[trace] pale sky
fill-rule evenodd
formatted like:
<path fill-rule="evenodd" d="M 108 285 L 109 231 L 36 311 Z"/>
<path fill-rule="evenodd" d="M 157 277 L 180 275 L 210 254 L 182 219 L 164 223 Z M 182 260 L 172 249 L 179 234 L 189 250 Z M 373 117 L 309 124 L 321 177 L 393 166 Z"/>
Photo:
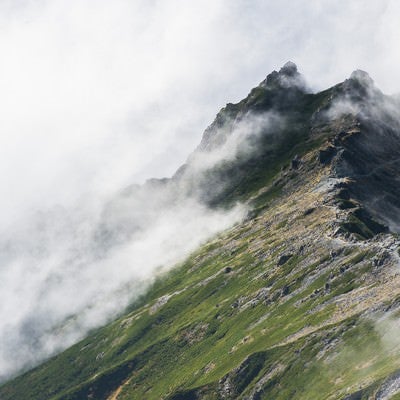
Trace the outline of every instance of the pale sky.
<path fill-rule="evenodd" d="M 112 0 L 0 0 L 0 150 L 0 222 L 7 223 L 29 208 L 46 207 L 55 203 L 68 204 L 88 192 L 92 194 L 108 194 L 134 181 L 140 182 L 149 177 L 170 176 L 198 143 L 204 130 L 224 103 L 239 101 L 270 72 L 290 60 L 294 61 L 314 89 L 321 89 L 345 79 L 356 68 L 366 69 L 383 90 L 390 93 L 400 91 L 399 67 L 400 63 L 400 3 L 396 1 L 284 0 L 280 1 L 214 0 L 186 1 Z"/>

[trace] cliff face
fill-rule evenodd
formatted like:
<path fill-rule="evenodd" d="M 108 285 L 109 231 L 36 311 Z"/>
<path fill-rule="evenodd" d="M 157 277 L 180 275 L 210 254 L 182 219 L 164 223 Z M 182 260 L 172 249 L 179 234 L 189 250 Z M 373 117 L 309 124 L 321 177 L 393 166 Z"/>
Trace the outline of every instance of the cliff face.
<path fill-rule="evenodd" d="M 397 334 L 400 297 L 399 254 L 400 199 L 400 119 L 396 101 L 380 92 L 365 72 L 355 71 L 348 80 L 320 93 L 311 94 L 293 63 L 288 63 L 278 72 L 273 72 L 240 103 L 227 105 L 205 132 L 201 143 L 182 168 L 169 180 L 149 182 L 144 188 L 130 188 L 146 193 L 146 186 L 158 186 L 169 194 L 162 199 L 172 201 L 185 193 L 213 207 L 228 207 L 237 201 L 245 202 L 249 208 L 247 219 L 203 246 L 169 274 L 161 276 L 143 298 L 133 304 L 129 312 L 44 364 L 0 387 L 1 399 L 334 399 L 396 399 L 400 390 L 400 341 Z M 129 189 L 123 197 L 129 202 Z"/>

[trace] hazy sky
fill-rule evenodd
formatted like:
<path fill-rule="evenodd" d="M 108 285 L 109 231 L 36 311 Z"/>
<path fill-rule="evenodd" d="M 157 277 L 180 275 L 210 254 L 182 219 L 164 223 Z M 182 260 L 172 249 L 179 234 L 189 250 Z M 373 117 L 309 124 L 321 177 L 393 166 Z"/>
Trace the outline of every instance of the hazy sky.
<path fill-rule="evenodd" d="M 396 1 L 292 1 L 205 0 L 201 1 L 101 0 L 0 0 L 0 150 L 0 224 L 13 223 L 27 208 L 46 207 L 55 203 L 69 204 L 84 193 L 107 194 L 133 181 L 141 181 L 147 177 L 170 175 L 199 142 L 202 132 L 225 103 L 240 100 L 271 71 L 289 60 L 296 62 L 314 88 L 324 88 L 344 79 L 356 68 L 366 69 L 385 92 L 400 91 L 399 67 L 400 3 Z"/>
<path fill-rule="evenodd" d="M 131 284 L 165 264 L 173 264 L 201 242 L 240 218 L 241 209 L 226 214 L 213 212 L 186 199 L 176 209 L 170 208 L 153 216 L 154 224 L 145 228 L 140 236 L 102 259 L 92 248 L 92 236 L 96 229 L 101 209 L 111 194 L 134 182 L 142 182 L 147 178 L 171 175 L 200 141 L 202 133 L 225 103 L 239 101 L 270 72 L 290 60 L 295 61 L 314 90 L 323 89 L 347 78 L 354 69 L 366 69 L 380 88 L 387 93 L 400 92 L 399 66 L 400 62 L 400 1 L 221 0 L 182 1 L 174 0 L 0 0 L 0 374 L 0 378 L 21 367 L 28 360 L 37 360 L 82 336 L 91 327 L 101 324 L 127 301 L 127 296 L 114 294 L 131 290 Z M 63 338 L 44 334 L 73 313 L 82 313 L 82 326 L 72 326 Z M 100 306 L 87 313 L 87 307 L 98 298 Z M 129 201 L 123 212 L 131 212 Z"/>

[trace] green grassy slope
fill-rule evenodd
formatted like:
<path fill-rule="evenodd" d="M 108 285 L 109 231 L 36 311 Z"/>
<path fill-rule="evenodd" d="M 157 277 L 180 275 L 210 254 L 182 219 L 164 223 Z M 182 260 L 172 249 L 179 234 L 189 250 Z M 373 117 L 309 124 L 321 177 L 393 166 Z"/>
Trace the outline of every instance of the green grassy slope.
<path fill-rule="evenodd" d="M 398 278 L 393 269 L 394 259 L 391 255 L 392 235 L 374 237 L 369 241 L 333 235 L 341 221 L 337 212 L 349 213 L 335 208 L 323 186 L 330 168 L 318 163 L 316 149 L 303 156 L 302 166 L 297 170 L 287 169 L 280 172 L 273 183 L 263 189 L 253 201 L 259 208 L 258 215 L 207 243 L 182 264 L 165 276 L 160 276 L 148 293 L 130 312 L 39 367 L 3 386 L 0 390 L 1 399 L 170 399 L 269 398 L 283 399 L 340 398 L 362 386 L 368 388 L 400 367 L 397 353 L 386 348 L 375 316 L 397 302 L 400 292 L 397 287 Z M 280 181 L 280 191 L 274 190 Z"/>

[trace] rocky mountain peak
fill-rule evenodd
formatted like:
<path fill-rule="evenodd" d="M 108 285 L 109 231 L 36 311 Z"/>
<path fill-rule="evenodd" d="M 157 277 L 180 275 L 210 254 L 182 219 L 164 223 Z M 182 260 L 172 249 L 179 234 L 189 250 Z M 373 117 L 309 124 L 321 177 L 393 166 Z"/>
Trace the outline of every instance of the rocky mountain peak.
<path fill-rule="evenodd" d="M 369 100 L 375 96 L 379 99 L 383 96 L 382 92 L 376 87 L 374 82 L 367 72 L 357 69 L 351 73 L 350 77 L 342 83 L 342 88 L 345 94 L 349 96 L 352 100 L 357 102 L 361 101 L 363 102 L 368 99 Z"/>
<path fill-rule="evenodd" d="M 286 62 L 279 71 L 279 72 L 275 70 L 269 74 L 263 82 L 261 82 L 260 86 L 266 88 L 272 89 L 283 88 L 289 88 L 293 87 L 298 88 L 305 89 L 306 85 L 303 77 L 298 71 L 296 64 L 290 61 Z"/>
<path fill-rule="evenodd" d="M 355 80 L 365 85 L 374 85 L 374 82 L 367 72 L 359 69 L 353 71 L 350 76 L 350 79 Z"/>
<path fill-rule="evenodd" d="M 287 61 L 281 69 L 280 68 L 279 74 L 287 76 L 294 76 L 299 75 L 297 67 L 297 65 L 291 61 Z"/>

